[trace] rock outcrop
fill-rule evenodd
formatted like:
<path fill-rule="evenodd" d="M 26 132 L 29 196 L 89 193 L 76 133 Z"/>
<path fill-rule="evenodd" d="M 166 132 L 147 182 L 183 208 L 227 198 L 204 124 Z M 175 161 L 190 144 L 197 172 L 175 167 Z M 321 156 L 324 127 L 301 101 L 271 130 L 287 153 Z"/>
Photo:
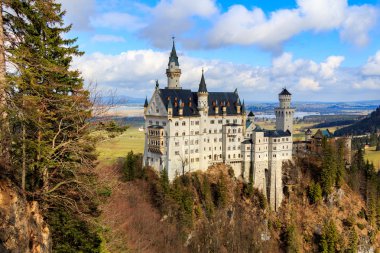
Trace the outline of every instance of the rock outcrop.
<path fill-rule="evenodd" d="M 36 201 L 28 202 L 25 196 L 19 188 L 8 179 L 0 178 L 0 253 L 46 253 L 51 252 L 52 245 L 50 233 L 49 229 L 40 212 Z"/>

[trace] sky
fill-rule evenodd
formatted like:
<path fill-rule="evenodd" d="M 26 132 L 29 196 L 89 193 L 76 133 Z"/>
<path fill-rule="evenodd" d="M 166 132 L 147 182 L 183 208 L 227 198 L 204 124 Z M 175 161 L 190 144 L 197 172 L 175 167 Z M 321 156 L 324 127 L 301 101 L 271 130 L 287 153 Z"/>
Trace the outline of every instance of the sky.
<path fill-rule="evenodd" d="M 206 82 L 209 91 L 233 91 L 237 88 L 241 98 L 247 101 L 275 101 L 282 87 L 286 87 L 293 95 L 293 101 L 359 101 L 380 99 L 380 0 L 223 0 L 139 0 L 58 0 L 66 11 L 65 22 L 73 25 L 67 37 L 77 37 L 79 48 L 85 52 L 84 56 L 74 59 L 72 67 L 81 71 L 86 83 L 96 83 L 98 88 L 104 91 L 110 90 L 119 95 L 140 98 L 152 96 L 156 78 L 162 88 L 166 87 L 167 81 L 165 73 L 174 35 L 182 75 L 180 80 L 183 88 L 197 90 L 204 67 Z"/>

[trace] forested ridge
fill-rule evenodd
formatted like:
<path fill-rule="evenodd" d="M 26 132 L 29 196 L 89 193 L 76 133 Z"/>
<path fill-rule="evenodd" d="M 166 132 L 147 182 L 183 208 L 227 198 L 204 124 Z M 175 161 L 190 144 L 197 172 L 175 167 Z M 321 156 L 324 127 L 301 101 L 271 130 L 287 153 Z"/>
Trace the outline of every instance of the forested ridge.
<path fill-rule="evenodd" d="M 374 133 L 380 129 L 380 108 L 379 106 L 376 110 L 371 113 L 365 118 L 349 126 L 345 127 L 342 128 L 335 131 L 334 135 L 338 136 L 349 135 L 361 135 L 370 133 Z"/>

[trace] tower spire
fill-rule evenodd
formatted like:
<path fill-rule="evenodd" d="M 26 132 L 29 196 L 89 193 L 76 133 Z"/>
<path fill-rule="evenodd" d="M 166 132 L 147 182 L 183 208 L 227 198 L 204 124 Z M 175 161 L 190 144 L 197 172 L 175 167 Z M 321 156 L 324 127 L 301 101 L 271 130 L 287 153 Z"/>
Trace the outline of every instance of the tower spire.
<path fill-rule="evenodd" d="M 201 80 L 199 86 L 198 92 L 202 92 L 207 93 L 207 89 L 205 80 L 204 75 L 204 70 L 202 67 L 202 73 Z"/>
<path fill-rule="evenodd" d="M 170 89 L 181 89 L 180 83 L 181 69 L 179 68 L 179 64 L 178 57 L 176 52 L 175 43 L 175 38 L 174 35 L 172 38 L 173 42 L 172 49 L 169 57 L 168 68 L 167 67 L 166 72 L 168 79 L 168 84 L 167 88 Z"/>

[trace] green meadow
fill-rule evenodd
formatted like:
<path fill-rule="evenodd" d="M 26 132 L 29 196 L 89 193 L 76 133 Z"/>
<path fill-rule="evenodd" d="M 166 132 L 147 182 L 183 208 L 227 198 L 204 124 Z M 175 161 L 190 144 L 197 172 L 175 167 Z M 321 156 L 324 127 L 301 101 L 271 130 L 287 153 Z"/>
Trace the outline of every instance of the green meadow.
<path fill-rule="evenodd" d="M 97 146 L 98 157 L 98 161 L 106 164 L 110 164 L 116 161 L 120 157 L 125 157 L 128 152 L 132 151 L 136 153 L 143 153 L 144 147 L 144 132 L 138 131 L 138 128 L 130 128 L 122 134 L 113 138 L 107 138 L 99 142 Z M 106 134 L 104 133 L 98 133 L 101 134 Z"/>

